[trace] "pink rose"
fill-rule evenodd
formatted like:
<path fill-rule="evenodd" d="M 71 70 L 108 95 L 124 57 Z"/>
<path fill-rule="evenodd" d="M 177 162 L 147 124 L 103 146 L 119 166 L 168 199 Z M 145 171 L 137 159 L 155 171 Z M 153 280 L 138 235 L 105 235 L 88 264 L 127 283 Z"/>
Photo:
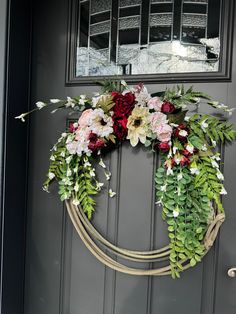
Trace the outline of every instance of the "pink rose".
<path fill-rule="evenodd" d="M 153 133 L 157 133 L 157 129 L 165 124 L 167 124 L 167 116 L 164 114 L 160 112 L 155 112 L 151 114 L 150 113 L 149 120 L 149 121 L 151 125 L 151 129 Z"/>
<path fill-rule="evenodd" d="M 172 127 L 170 125 L 166 124 L 162 124 L 157 130 L 157 137 L 159 141 L 163 142 L 167 142 L 171 139 L 172 131 Z"/>
<path fill-rule="evenodd" d="M 76 135 L 75 140 L 78 141 L 83 142 L 88 141 L 89 136 L 91 131 L 88 127 L 83 128 L 79 126 L 76 131 L 76 133 L 75 131 Z"/>
<path fill-rule="evenodd" d="M 84 111 L 83 112 L 80 117 L 78 121 L 79 126 L 83 128 L 88 126 L 89 124 L 89 120 L 91 115 L 93 111 L 92 109 L 88 109 Z"/>
<path fill-rule="evenodd" d="M 162 107 L 163 103 L 160 99 L 159 97 L 155 97 L 151 98 L 148 102 L 147 107 L 148 105 L 149 109 L 153 109 L 158 112 L 160 112 Z"/>

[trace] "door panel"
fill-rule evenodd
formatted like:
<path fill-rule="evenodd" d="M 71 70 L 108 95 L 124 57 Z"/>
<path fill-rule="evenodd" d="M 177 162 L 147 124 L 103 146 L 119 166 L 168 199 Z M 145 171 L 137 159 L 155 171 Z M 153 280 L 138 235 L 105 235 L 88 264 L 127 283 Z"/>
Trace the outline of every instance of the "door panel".
<path fill-rule="evenodd" d="M 228 195 L 224 200 L 227 218 L 216 244 L 199 265 L 181 274 L 181 279 L 173 281 L 170 277 L 140 277 L 121 274 L 104 267 L 86 249 L 75 231 L 57 194 L 57 187 L 53 186 L 49 195 L 43 192 L 41 187 L 47 170 L 49 150 L 65 127 L 68 116 L 65 112 L 59 112 L 53 115 L 43 111 L 32 117 L 30 136 L 30 148 L 27 247 L 25 297 L 25 314 L 184 314 L 234 314 L 236 307 L 236 281 L 227 276 L 227 268 L 236 264 L 235 231 L 236 212 L 234 208 L 236 197 L 234 191 L 236 184 L 236 169 L 235 165 L 236 145 L 226 147 L 224 170 Z M 140 147 L 132 149 L 125 143 L 120 149 L 107 155 L 105 160 L 112 173 L 110 185 L 117 193 L 117 197 L 109 199 L 104 191 L 97 199 L 97 207 L 93 222 L 98 229 L 111 241 L 121 246 L 134 249 L 144 250 L 165 246 L 168 240 L 165 225 L 161 219 L 161 209 L 155 205 L 155 190 L 153 184 L 153 176 L 159 159 Z M 65 87 L 65 75 L 67 28 L 67 13 L 68 5 L 66 0 L 51 0 L 34 3 L 34 17 L 32 67 L 32 106 L 37 100 L 77 95 L 82 92 L 89 94 L 99 89 L 95 86 L 73 87 Z M 204 91 L 218 99 L 234 106 L 235 102 L 236 74 L 236 66 L 234 62 L 232 83 L 195 84 L 196 89 Z M 164 85 L 148 85 L 150 92 L 164 89 Z M 200 107 L 201 113 L 210 111 Z M 234 114 L 231 121 L 236 123 L 236 118 Z"/>

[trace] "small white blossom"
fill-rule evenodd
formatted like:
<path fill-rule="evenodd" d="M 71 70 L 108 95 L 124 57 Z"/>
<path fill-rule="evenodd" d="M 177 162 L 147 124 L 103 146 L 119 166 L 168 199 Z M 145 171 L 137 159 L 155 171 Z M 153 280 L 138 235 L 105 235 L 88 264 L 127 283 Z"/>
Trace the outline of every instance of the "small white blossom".
<path fill-rule="evenodd" d="M 190 170 L 191 174 L 195 174 L 195 175 L 199 174 L 199 169 L 195 167 L 194 167 L 190 168 Z"/>
<path fill-rule="evenodd" d="M 166 192 L 166 189 L 167 185 L 166 184 L 160 187 L 160 191 L 165 192 Z"/>
<path fill-rule="evenodd" d="M 179 216 L 179 211 L 178 210 L 174 210 L 173 213 L 173 217 L 176 218 Z"/>
<path fill-rule="evenodd" d="M 122 80 L 121 81 L 121 86 L 122 84 L 125 88 L 127 85 L 126 81 Z"/>
<path fill-rule="evenodd" d="M 219 154 L 217 154 L 211 157 L 211 158 L 216 160 L 219 161 L 222 159 L 220 158 Z"/>
<path fill-rule="evenodd" d="M 60 155 L 60 156 L 64 158 L 65 156 L 65 151 L 62 151 Z"/>
<path fill-rule="evenodd" d="M 64 131 L 61 135 L 62 138 L 65 138 L 67 135 L 66 131 L 65 133 Z"/>
<path fill-rule="evenodd" d="M 167 176 L 172 175 L 173 175 L 173 171 L 169 166 L 167 169 Z"/>
<path fill-rule="evenodd" d="M 84 167 L 91 167 L 91 163 L 88 161 L 87 160 L 84 164 Z"/>
<path fill-rule="evenodd" d="M 208 123 L 206 123 L 206 120 L 203 120 L 201 123 L 201 127 L 205 132 L 205 130 L 208 126 Z"/>
<path fill-rule="evenodd" d="M 203 151 L 207 151 L 207 147 L 205 143 L 203 146 L 202 144 L 201 150 Z"/>
<path fill-rule="evenodd" d="M 212 138 L 211 140 L 212 146 L 215 147 L 216 147 L 216 140 L 215 142 Z"/>
<path fill-rule="evenodd" d="M 101 189 L 104 185 L 104 183 L 98 182 L 96 182 L 96 190 L 98 191 L 102 190 Z"/>
<path fill-rule="evenodd" d="M 72 156 L 70 156 L 66 158 L 66 163 L 69 164 L 71 162 L 72 158 Z"/>
<path fill-rule="evenodd" d="M 188 143 L 187 147 L 186 145 L 186 150 L 192 154 L 193 154 L 194 150 L 194 146 L 192 144 Z"/>
<path fill-rule="evenodd" d="M 173 154 L 177 154 L 176 153 L 178 149 L 176 146 L 173 146 Z"/>
<path fill-rule="evenodd" d="M 51 181 L 54 177 L 55 179 L 55 174 L 51 172 L 48 173 L 48 177 Z"/>
<path fill-rule="evenodd" d="M 90 175 L 91 177 L 95 177 L 95 170 L 94 167 L 91 171 L 90 169 Z"/>
<path fill-rule="evenodd" d="M 177 176 L 177 180 L 180 181 L 183 177 L 182 173 L 179 173 Z"/>
<path fill-rule="evenodd" d="M 219 164 L 213 159 L 213 161 L 211 158 L 211 163 L 213 168 L 219 168 Z"/>
<path fill-rule="evenodd" d="M 220 192 L 221 195 L 227 195 L 227 192 L 223 186 L 222 187 L 222 188 Z"/>
<path fill-rule="evenodd" d="M 50 158 L 51 161 L 55 161 L 55 158 L 52 154 Z"/>
<path fill-rule="evenodd" d="M 224 177 L 222 173 L 218 170 L 217 173 L 217 178 L 220 180 L 224 180 Z"/>
<path fill-rule="evenodd" d="M 85 105 L 86 101 L 86 95 L 81 95 L 79 101 L 80 106 L 81 105 Z"/>
<path fill-rule="evenodd" d="M 111 177 L 111 172 L 109 171 L 105 171 L 104 173 L 106 177 L 106 180 L 109 181 Z"/>
<path fill-rule="evenodd" d="M 162 198 L 154 203 L 157 205 L 160 206 L 162 205 Z"/>
<path fill-rule="evenodd" d="M 70 177 L 72 174 L 72 172 L 69 167 L 67 170 L 67 177 Z"/>
<path fill-rule="evenodd" d="M 77 206 L 81 203 L 80 202 L 78 199 L 74 199 L 72 203 Z"/>
<path fill-rule="evenodd" d="M 77 192 L 79 191 L 79 186 L 77 182 L 76 183 L 74 187 L 74 191 Z"/>
<path fill-rule="evenodd" d="M 112 191 L 112 189 L 109 189 L 108 194 L 109 192 L 109 197 L 112 198 L 116 195 L 116 192 Z"/>
<path fill-rule="evenodd" d="M 99 164 L 102 168 L 106 169 L 106 166 L 101 157 L 99 163 Z"/>
<path fill-rule="evenodd" d="M 186 130 L 180 130 L 179 133 L 180 136 L 185 137 L 189 134 L 188 133 Z"/>
<path fill-rule="evenodd" d="M 23 122 L 25 122 L 25 119 L 24 119 L 27 114 L 28 113 L 23 113 L 20 115 L 15 117 L 15 119 L 19 119 Z"/>
<path fill-rule="evenodd" d="M 43 102 L 40 101 L 36 103 L 37 108 L 40 110 L 47 105 Z"/>
<path fill-rule="evenodd" d="M 60 99 L 50 99 L 50 102 L 56 104 L 54 103 L 59 103 L 60 101 Z"/>
<path fill-rule="evenodd" d="M 190 120 L 190 116 L 185 116 L 184 121 L 188 122 Z"/>
<path fill-rule="evenodd" d="M 67 103 L 65 105 L 66 109 L 67 108 L 69 107 L 74 108 L 76 103 L 75 104 L 75 100 L 68 96 L 67 99 Z"/>

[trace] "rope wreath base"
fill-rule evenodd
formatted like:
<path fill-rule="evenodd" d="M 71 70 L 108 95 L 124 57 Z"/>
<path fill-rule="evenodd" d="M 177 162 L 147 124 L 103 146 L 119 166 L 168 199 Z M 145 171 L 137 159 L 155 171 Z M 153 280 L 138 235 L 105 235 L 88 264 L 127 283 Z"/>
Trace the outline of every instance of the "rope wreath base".
<path fill-rule="evenodd" d="M 65 202 L 69 216 L 75 228 L 81 239 L 90 252 L 101 262 L 112 269 L 117 271 L 131 275 L 146 276 L 146 275 L 159 276 L 171 275 L 171 265 L 163 266 L 165 267 L 146 269 L 129 267 L 117 261 L 105 252 L 109 252 L 115 254 L 115 256 L 140 263 L 150 263 L 169 260 L 170 250 L 168 244 L 167 246 L 157 250 L 145 251 L 134 251 L 118 247 L 107 240 L 95 229 L 84 213 L 81 207 L 73 204 L 71 199 Z M 224 213 L 219 212 L 217 208 L 215 213 L 215 217 L 211 224 L 209 225 L 203 242 L 205 249 L 205 255 L 214 243 L 221 225 L 225 219 Z M 181 262 L 184 270 L 191 267 L 190 262 L 187 258 L 186 260 Z M 99 247 L 103 247 L 104 251 Z"/>

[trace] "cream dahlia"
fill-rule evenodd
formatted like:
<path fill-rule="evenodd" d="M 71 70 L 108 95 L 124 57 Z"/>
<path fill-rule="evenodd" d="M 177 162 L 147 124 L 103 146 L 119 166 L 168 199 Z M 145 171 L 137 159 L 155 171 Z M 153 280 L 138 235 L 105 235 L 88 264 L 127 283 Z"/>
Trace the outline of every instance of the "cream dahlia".
<path fill-rule="evenodd" d="M 112 118 L 105 114 L 103 110 L 100 107 L 99 109 L 95 109 L 90 116 L 89 122 L 90 128 L 91 131 L 101 137 L 106 137 L 110 135 L 113 131 L 113 122 Z"/>

